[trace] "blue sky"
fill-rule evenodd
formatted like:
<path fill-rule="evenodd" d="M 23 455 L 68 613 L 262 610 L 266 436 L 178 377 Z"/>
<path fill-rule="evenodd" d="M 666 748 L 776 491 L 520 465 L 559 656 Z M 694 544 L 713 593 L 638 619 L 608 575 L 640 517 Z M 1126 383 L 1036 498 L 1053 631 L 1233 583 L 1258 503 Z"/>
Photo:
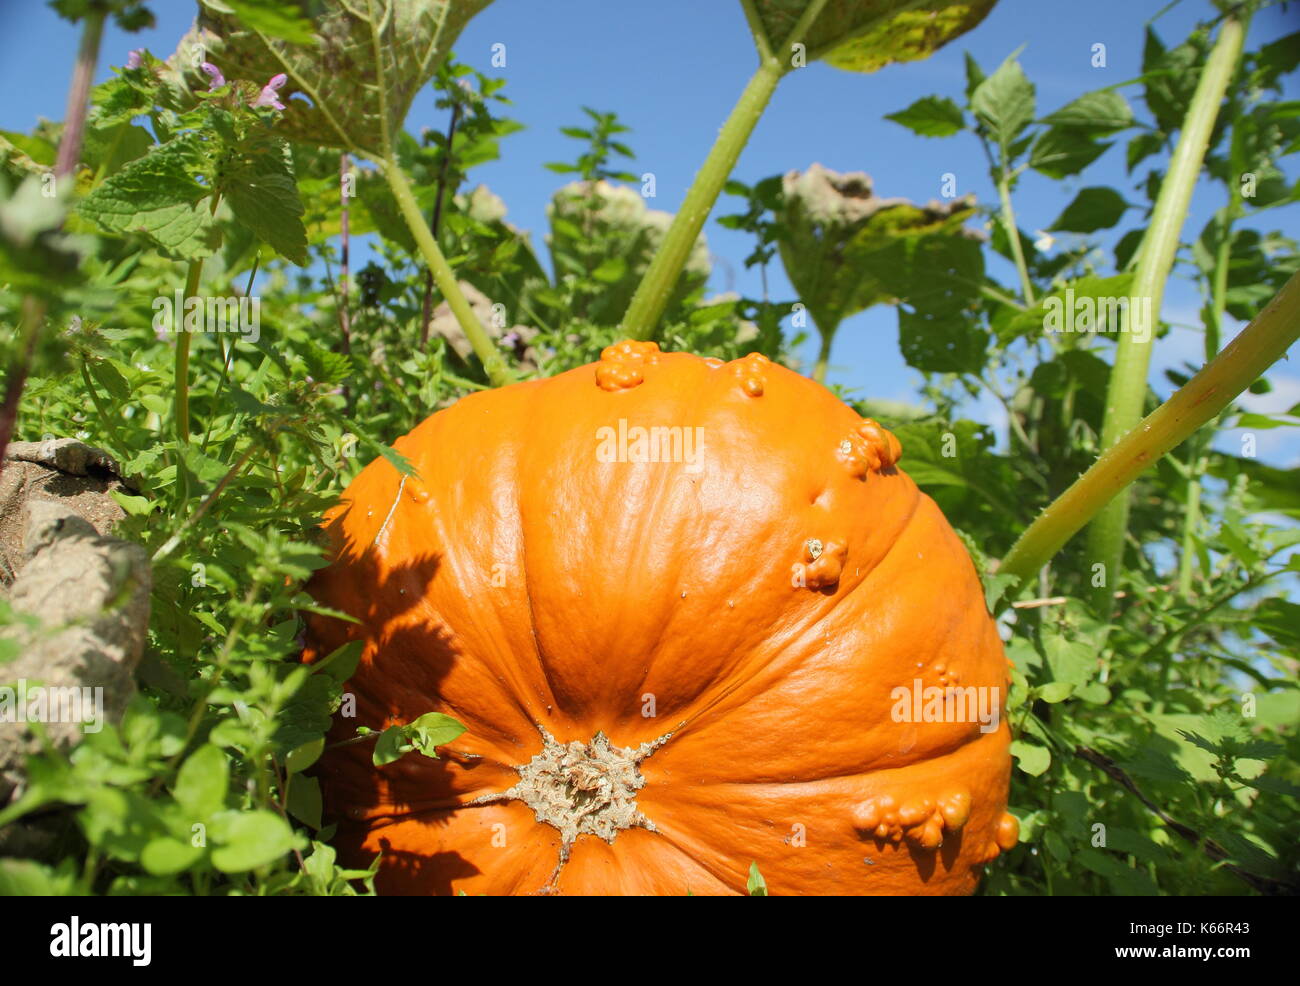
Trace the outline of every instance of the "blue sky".
<path fill-rule="evenodd" d="M 527 127 L 504 141 L 502 160 L 481 166 L 470 175 L 506 200 L 511 222 L 533 233 L 538 248 L 546 228 L 545 205 L 562 178 L 542 168 L 547 161 L 572 159 L 577 144 L 557 133 L 559 126 L 582 123 L 581 105 L 616 111 L 633 132 L 626 139 L 638 155 L 632 170 L 656 174 L 655 209 L 675 209 L 756 62 L 740 6 L 735 0 L 656 0 L 652 5 L 624 0 L 497 0 L 473 21 L 455 47 L 459 59 L 506 80 L 512 115 Z M 964 88 L 963 52 L 969 50 L 988 72 L 1022 44 L 1021 65 L 1037 88 L 1039 114 L 1050 112 L 1088 90 L 1134 78 L 1139 72 L 1143 24 L 1165 6 L 1164 0 L 1002 0 L 981 26 L 925 61 L 860 76 L 813 63 L 784 80 L 734 172 L 745 183 L 816 162 L 837 170 L 864 170 L 873 177 L 878 194 L 924 201 L 938 196 L 941 174 L 956 174 L 959 193 L 974 192 L 985 204 L 997 200 L 974 138 L 924 139 L 882 117 L 932 93 L 960 99 Z M 40 116 L 61 119 L 78 31 L 38 0 L 0 0 L 0 129 L 28 130 Z M 914 400 L 920 378 L 899 357 L 894 310 L 880 307 L 845 321 L 838 333 L 830 378 L 865 396 Z M 1144 200 L 1124 171 L 1122 142 L 1076 179 L 1061 184 L 1028 172 L 1015 197 L 1021 226 L 1031 231 L 1046 228 L 1083 185 L 1114 185 L 1134 203 Z M 153 0 L 159 26 L 138 36 L 107 29 L 97 78 L 140 45 L 165 58 L 190 22 L 195 6 L 187 0 Z M 712 222 L 705 228 L 714 258 L 713 289 L 760 294 L 758 272 L 742 266 L 751 241 Z M 1202 344 L 1198 330 L 1180 329 L 1158 345 L 1152 379 L 1162 395 L 1170 392 L 1161 370 L 1199 357 Z M 1250 401 L 1254 410 L 1283 410 L 1300 401 L 1300 367 L 1293 362 L 1270 374 L 1276 393 Z M 1177 43 L 1210 8 L 1204 0 L 1183 0 L 1155 23 L 1167 44 Z M 1174 323 L 1199 324 L 1199 300 L 1192 284 L 1177 277 L 1167 288 L 1163 315 Z M 1247 43 L 1255 47 L 1300 27 L 1294 5 L 1288 15 L 1275 8 L 1257 14 Z M 1277 429 L 1259 433 L 1262 456 L 1286 466 L 1300 462 L 1300 443 Z M 1194 236 L 1219 204 L 1219 190 L 1203 184 L 1193 202 L 1184 236 Z M 419 95 L 406 123 L 409 130 L 446 125 L 427 90 Z M 1300 205 L 1268 213 L 1265 225 L 1300 237 Z M 773 297 L 794 297 L 777 262 L 770 270 Z M 1000 426 L 1000 410 L 990 401 L 972 409 L 975 415 Z M 1092 44 L 1106 44 L 1107 67 L 1090 66 Z M 490 66 L 492 45 L 505 44 L 506 67 Z M 1300 84 L 1293 74 L 1285 98 L 1300 98 Z M 1123 90 L 1143 116 L 1137 86 Z M 734 209 L 725 195 L 715 216 Z M 1012 284 L 1010 267 L 994 271 Z"/>

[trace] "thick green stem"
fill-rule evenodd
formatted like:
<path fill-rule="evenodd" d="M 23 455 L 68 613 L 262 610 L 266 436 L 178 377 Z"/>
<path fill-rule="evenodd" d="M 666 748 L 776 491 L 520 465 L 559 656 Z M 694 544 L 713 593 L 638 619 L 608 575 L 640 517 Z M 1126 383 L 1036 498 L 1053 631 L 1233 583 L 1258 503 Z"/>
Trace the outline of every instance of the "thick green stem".
<path fill-rule="evenodd" d="M 825 384 L 834 333 L 822 333 L 818 359 L 815 364 L 812 379 L 818 383 Z"/>
<path fill-rule="evenodd" d="M 1164 285 L 1172 270 L 1187 209 L 1204 160 L 1209 138 L 1244 45 L 1245 23 L 1235 14 L 1226 18 L 1199 81 L 1154 208 L 1133 283 L 1132 296 L 1149 314 L 1145 332 L 1122 331 L 1111 375 L 1101 441 L 1103 451 L 1113 449 L 1140 419 L 1148 388 L 1147 380 L 1155 329 L 1160 314 Z M 1127 494 L 1115 498 L 1093 521 L 1089 535 L 1089 557 L 1103 566 L 1101 584 L 1094 588 L 1094 604 L 1103 617 L 1109 614 L 1121 570 L 1130 502 Z"/>
<path fill-rule="evenodd" d="M 503 357 L 474 313 L 459 285 L 454 273 L 435 240 L 415 198 L 404 173 L 394 157 L 390 156 L 379 161 L 381 168 L 409 229 L 440 291 L 479 359 L 490 382 L 495 386 L 502 386 L 512 382 L 510 372 Z"/>
<path fill-rule="evenodd" d="M 623 333 L 630 338 L 648 339 L 654 336 L 671 292 L 694 246 L 706 219 L 784 72 L 783 66 L 773 57 L 761 62 L 724 125 L 637 289 L 622 322 Z"/>
<path fill-rule="evenodd" d="M 1012 254 L 1020 279 L 1025 306 L 1032 308 L 1035 304 L 1035 295 L 1024 255 L 1017 223 L 1010 195 L 1010 179 L 1004 172 L 998 183 L 999 194 L 1001 202 L 1002 218 Z"/>
<path fill-rule="evenodd" d="M 1034 521 L 1003 560 L 998 572 L 1015 576 L 1022 582 L 1035 574 L 1085 524 L 1123 491 L 1146 469 L 1221 412 L 1279 358 L 1300 336 L 1300 274 L 1293 275 L 1269 304 L 1212 362 L 1108 450 Z"/>
<path fill-rule="evenodd" d="M 191 334 L 186 330 L 184 310 L 176 314 L 176 324 L 177 340 L 174 369 L 174 423 L 177 440 L 183 445 L 189 444 L 190 426 L 188 392 L 188 381 Z M 190 298 L 197 297 L 204 262 L 202 257 L 189 262 L 183 302 L 187 309 Z"/>

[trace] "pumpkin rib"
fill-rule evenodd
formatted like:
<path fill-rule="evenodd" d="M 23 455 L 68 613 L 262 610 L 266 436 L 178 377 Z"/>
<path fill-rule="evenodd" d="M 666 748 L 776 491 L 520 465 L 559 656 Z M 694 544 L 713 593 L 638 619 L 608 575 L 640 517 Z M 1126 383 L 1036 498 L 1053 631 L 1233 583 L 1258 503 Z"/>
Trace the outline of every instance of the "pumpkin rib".
<path fill-rule="evenodd" d="M 482 654 L 476 654 L 474 660 L 483 667 L 489 678 L 497 678 L 502 670 L 511 675 L 507 687 L 497 689 L 503 699 L 513 705 L 522 720 L 535 726 L 536 722 L 534 711 L 529 709 L 523 699 L 531 690 L 526 685 L 524 678 L 513 675 L 514 669 L 509 661 L 484 660 Z M 459 543 L 452 538 L 446 527 L 444 511 L 436 508 L 442 505 L 431 499 L 430 504 L 432 508 L 423 512 L 431 518 L 436 532 L 436 541 L 442 546 L 444 558 L 457 560 L 451 564 L 461 561 L 454 547 Z M 437 612 L 438 619 L 447 629 L 453 639 L 462 639 L 463 633 L 457 623 L 443 613 Z M 474 411 L 474 403 L 466 401 L 459 405 L 464 415 Z M 433 448 L 440 448 L 444 443 L 441 435 L 433 434 Z M 444 432 L 449 430 L 451 415 L 438 422 Z M 505 766 L 512 767 L 511 757 L 503 756 L 500 761 Z M 498 615 L 497 628 L 502 636 L 506 636 Z M 526 542 L 520 537 L 521 551 Z M 421 462 L 426 460 L 432 456 L 421 456 Z M 477 570 L 477 566 L 471 565 L 470 570 Z M 495 616 L 496 609 L 488 607 Z M 539 388 L 534 388 L 534 398 Z M 463 577 L 455 580 L 460 583 Z"/>
<path fill-rule="evenodd" d="M 707 847 L 698 844 L 694 852 L 675 837 L 673 831 L 657 825 L 656 831 L 650 834 L 673 848 L 685 858 L 693 862 L 715 880 L 718 886 L 728 892 L 740 895 L 740 891 L 735 889 L 734 881 L 730 880 L 724 870 L 715 863 L 707 851 L 698 851 Z"/>
<path fill-rule="evenodd" d="M 698 427 L 718 430 L 701 413 L 705 398 L 711 396 L 709 388 L 726 382 L 716 374 L 721 367 L 706 367 L 701 374 L 703 379 L 701 385 L 691 390 L 692 397 L 687 412 L 681 415 L 682 421 L 699 422 Z M 665 498 L 664 491 L 669 488 L 674 474 L 668 470 L 661 470 L 656 492 L 652 500 L 656 508 L 662 508 Z M 650 678 L 660 650 L 656 645 L 652 650 L 645 670 L 638 682 L 636 691 L 640 692 Z M 679 554 L 672 582 L 672 590 L 675 594 L 682 586 L 682 575 L 686 567 L 687 558 L 686 554 Z M 678 618 L 681 610 L 674 610 L 669 622 L 661 628 L 660 639 L 672 636 L 672 620 Z M 684 725 L 680 724 L 672 730 L 674 738 Z M 652 384 L 648 377 L 643 387 Z M 674 716 L 679 719 L 685 719 L 680 716 Z"/>
<path fill-rule="evenodd" d="M 515 515 L 518 519 L 520 562 L 525 581 L 524 597 L 526 602 L 529 637 L 533 646 L 533 657 L 540 671 L 541 680 L 544 685 L 547 708 L 556 708 L 558 704 L 554 686 L 550 676 L 550 663 L 543 655 L 543 646 L 538 633 L 537 622 L 529 576 L 532 568 L 528 563 L 528 546 L 530 542 L 527 530 L 527 519 L 523 507 L 523 485 L 519 480 L 520 456 L 516 456 L 514 493 Z M 537 412 L 542 409 L 535 406 L 542 402 L 542 388 L 538 387 L 529 406 L 529 412 Z M 529 413 L 526 418 L 530 426 L 530 438 L 542 417 L 541 413 Z"/>
<path fill-rule="evenodd" d="M 781 692 L 791 680 L 790 671 L 796 660 L 802 663 L 816 660 L 826 652 L 818 650 L 815 632 L 811 637 L 804 635 L 804 656 L 787 660 L 784 666 L 768 675 L 766 687 L 749 694 L 745 703 L 728 707 L 726 713 L 702 727 L 703 734 L 698 730 L 683 737 L 683 743 L 668 751 L 668 755 L 659 761 L 674 761 L 679 757 L 699 757 L 704 751 L 717 750 L 720 746 L 725 752 L 731 744 L 743 743 L 750 762 L 761 764 L 766 771 L 777 769 L 774 764 L 784 762 L 784 755 L 768 760 L 766 756 L 772 744 L 765 745 L 762 740 L 746 739 L 746 734 L 757 731 L 760 737 L 772 729 L 781 730 L 781 734 L 773 733 L 773 745 L 784 735 L 783 721 L 774 727 L 769 727 L 757 703 L 780 705 Z M 979 735 L 957 723 L 924 723 L 919 728 L 927 729 L 928 745 L 924 749 L 924 756 L 935 756 L 949 752 L 978 739 Z M 980 594 L 980 622 L 986 630 L 976 642 L 980 654 L 985 654 L 984 648 L 996 648 L 1000 651 L 1001 645 L 984 608 Z M 978 680 L 986 687 L 997 687 L 1003 692 L 999 697 L 999 706 L 1004 707 L 1006 681 L 1005 672 L 1000 666 L 994 678 L 991 674 L 988 681 Z M 952 649 L 954 640 L 970 639 L 965 626 L 955 626 L 943 639 L 940 650 Z M 804 728 L 811 733 L 824 723 L 822 718 L 804 716 Z M 851 762 L 863 769 L 889 765 L 877 759 L 872 761 L 856 760 Z M 801 736 L 797 734 L 782 742 L 780 749 L 798 749 Z M 836 708 L 828 721 L 843 735 L 844 728 L 835 725 L 844 710 Z M 857 626 L 866 626 L 860 616 L 836 609 Z M 942 518 L 932 501 L 925 509 L 933 521 Z M 851 642 L 842 646 L 861 649 L 872 645 L 869 639 L 864 642 Z M 895 571 L 877 569 L 873 576 L 893 578 Z M 864 742 L 864 748 L 874 751 L 878 759 L 882 752 L 874 743 Z M 914 527 L 916 536 L 930 536 L 924 526 L 908 525 Z M 884 718 L 888 718 L 888 710 L 893 703 L 882 697 Z M 811 762 L 805 758 L 799 760 L 799 769 L 805 772 Z M 843 661 L 835 661 L 833 668 L 851 668 Z M 706 780 L 697 773 L 691 779 L 698 784 Z M 736 769 L 737 765 L 731 761 L 724 761 L 727 769 Z M 798 699 L 792 694 L 784 704 L 788 706 Z M 869 635 L 873 631 L 867 626 L 858 633 Z M 954 537 L 948 548 L 957 548 L 959 544 Z M 910 685 L 910 681 L 894 681 L 895 685 Z M 895 563 L 902 565 L 907 561 L 899 556 Z M 998 719 L 1005 722 L 1005 717 L 1000 710 Z M 693 749 L 683 752 L 680 747 L 684 745 Z M 972 620 L 977 618 L 972 614 L 962 618 Z M 898 542 L 906 540 L 908 535 L 899 536 Z M 883 722 L 882 727 L 887 731 L 892 728 Z M 990 661 L 991 655 L 976 660 Z M 917 501 L 923 506 L 928 498 Z M 902 648 L 894 648 L 901 654 Z M 842 645 L 837 641 L 836 648 Z M 844 676 L 850 676 L 846 670 Z"/>
<path fill-rule="evenodd" d="M 829 618 L 837 606 L 842 605 L 845 598 L 870 577 L 872 571 L 886 559 L 896 543 L 897 533 L 906 529 L 911 522 L 922 495 L 911 482 L 906 482 L 912 493 L 907 516 L 897 527 L 890 539 L 886 550 L 865 574 L 860 574 L 857 582 L 844 593 L 836 592 L 828 596 L 821 608 L 810 608 L 803 617 L 808 622 L 801 629 L 788 631 L 777 649 L 765 655 L 760 652 L 753 653 L 748 663 L 752 669 L 747 680 L 736 683 L 736 687 L 729 687 L 726 692 L 711 699 L 706 706 L 698 711 L 685 710 L 679 715 L 690 725 L 696 725 L 698 716 L 763 674 L 790 648 L 798 646 L 799 639 L 815 628 L 818 623 Z M 726 668 L 727 677 L 734 676 L 738 670 L 736 666 Z M 775 367 L 786 375 L 791 372 L 780 367 Z M 816 502 L 820 497 L 813 496 L 812 502 Z M 684 730 L 680 727 L 674 731 L 679 733 Z M 901 477 L 906 480 L 905 475 L 900 473 Z"/>
<path fill-rule="evenodd" d="M 829 599 L 825 608 L 818 613 L 812 622 L 797 634 L 791 633 L 767 659 L 754 658 L 754 672 L 747 678 L 737 682 L 686 721 L 689 725 L 700 725 L 699 720 L 706 712 L 713 711 L 719 703 L 745 686 L 753 683 L 762 676 L 770 672 L 773 677 L 782 677 L 789 668 L 785 665 L 777 665 L 782 656 L 799 647 L 800 643 L 809 635 L 817 633 L 817 624 L 829 618 L 833 611 L 846 603 L 850 595 L 868 582 L 873 571 L 881 565 L 895 548 L 897 541 L 897 536 L 890 541 L 888 549 L 877 561 L 875 565 L 841 596 L 838 592 Z M 899 527 L 900 531 L 907 528 L 914 516 L 922 494 L 917 494 L 907 518 Z M 766 690 L 764 688 L 749 696 L 737 706 L 730 706 L 727 711 L 733 711 Z M 676 728 L 674 738 L 687 731 L 687 726 Z M 807 658 L 807 651 L 803 651 L 796 660 Z"/>
<path fill-rule="evenodd" d="M 938 865 L 925 883 L 925 892 L 962 892 L 960 860 L 972 862 L 995 856 L 993 832 L 1004 809 L 1001 797 L 987 797 L 1008 781 L 1010 766 L 984 786 L 976 783 L 970 771 L 987 757 L 986 749 L 1005 743 L 1005 736 L 989 732 L 979 750 L 969 743 L 945 757 L 828 781 L 760 784 L 670 785 L 647 778 L 644 810 L 655 820 L 659 833 L 671 839 L 683 815 L 690 818 L 690 836 L 702 858 L 712 860 L 732 854 L 732 886 L 742 886 L 749 861 L 756 861 L 772 887 L 800 887 L 804 893 L 861 892 L 854 870 L 891 884 L 908 876 L 911 864 L 899 855 L 879 855 L 902 851 L 908 840 L 880 845 L 874 836 L 854 830 L 849 809 L 873 794 L 917 792 L 942 793 L 943 788 L 968 788 L 971 796 L 971 817 L 945 842 L 948 858 L 943 872 Z M 807 847 L 796 848 L 776 838 L 794 822 L 806 823 Z M 809 872 L 796 879 L 794 871 L 815 861 L 817 871 L 828 856 L 848 871 L 817 875 Z M 882 869 L 860 870 L 863 855 L 875 853 Z"/>

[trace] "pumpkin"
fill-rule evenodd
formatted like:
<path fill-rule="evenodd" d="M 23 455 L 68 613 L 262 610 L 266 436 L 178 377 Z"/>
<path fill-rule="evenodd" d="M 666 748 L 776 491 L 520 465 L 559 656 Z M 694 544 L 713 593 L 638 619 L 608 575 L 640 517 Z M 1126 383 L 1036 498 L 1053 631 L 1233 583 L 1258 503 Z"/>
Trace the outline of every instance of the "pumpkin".
<path fill-rule="evenodd" d="M 629 341 L 605 348 L 600 361 L 558 375 L 472 395 L 433 415 L 394 445 L 419 474 L 404 476 L 383 458 L 362 469 L 325 520 L 334 560 L 308 586 L 316 599 L 358 621 L 310 615 L 305 661 L 316 661 L 352 639 L 365 645 L 348 685 L 356 716 L 336 721 L 336 741 L 438 711 L 459 718 L 467 730 L 435 759 L 414 754 L 376 768 L 366 742 L 333 747 L 316 769 L 344 859 L 363 867 L 383 852 L 376 888 L 395 894 L 743 894 L 752 863 L 777 894 L 959 894 L 973 891 L 983 865 L 1016 842 L 1016 819 L 1005 812 L 1010 770 L 1008 727 L 1001 715 L 1009 668 L 971 559 L 935 504 L 898 467 L 900 442 L 817 384 L 756 354 L 727 363 Z"/>

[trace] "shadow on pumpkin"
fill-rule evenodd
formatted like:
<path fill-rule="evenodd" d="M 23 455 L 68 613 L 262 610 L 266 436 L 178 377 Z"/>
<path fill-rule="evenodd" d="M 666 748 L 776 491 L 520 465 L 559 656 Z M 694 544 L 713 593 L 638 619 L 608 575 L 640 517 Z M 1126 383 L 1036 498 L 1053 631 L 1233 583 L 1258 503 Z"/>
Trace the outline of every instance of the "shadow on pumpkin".
<path fill-rule="evenodd" d="M 403 725 L 430 711 L 442 711 L 437 698 L 441 684 L 459 653 L 448 630 L 433 621 L 411 622 L 376 639 L 376 629 L 390 624 L 421 603 L 440 565 L 440 556 L 431 553 L 396 566 L 385 564 L 371 545 L 359 550 L 355 543 L 338 544 L 343 518 L 340 513 L 326 529 L 334 543 L 333 564 L 317 572 L 305 588 L 318 602 L 352 616 L 358 624 L 314 613 L 306 614 L 307 629 L 303 660 L 313 664 L 348 642 L 359 640 L 366 644 L 361 663 L 342 689 L 355 700 L 355 717 L 337 713 L 327 739 L 327 750 L 311 772 L 322 783 L 323 824 L 339 823 L 335 844 L 345 865 L 365 869 L 375 855 L 360 848 L 368 832 L 386 818 L 418 817 L 432 824 L 442 824 L 437 813 L 452 805 L 468 786 L 466 776 L 479 768 L 481 761 L 444 756 L 436 760 L 413 752 L 379 768 L 372 761 L 374 741 L 337 745 L 356 738 L 359 725 L 380 732 L 391 725 Z M 395 852 L 386 857 L 384 869 L 424 866 L 420 854 Z M 432 868 L 449 880 L 455 877 L 458 866 L 472 874 L 472 864 L 443 859 Z"/>
<path fill-rule="evenodd" d="M 887 837 L 883 838 L 877 836 L 873 833 L 861 836 L 863 842 L 869 841 L 875 844 L 877 852 L 883 855 L 888 849 L 896 853 L 905 845 L 918 875 L 923 882 L 927 882 L 933 878 L 940 860 L 946 872 L 956 868 L 961 852 L 963 832 L 945 834 L 942 845 L 938 850 L 926 849 L 906 839 L 901 845 Z"/>
<path fill-rule="evenodd" d="M 438 852 L 426 854 L 394 849 L 388 841 L 381 837 L 379 842 L 385 859 L 375 885 L 378 892 L 393 895 L 418 895 L 453 896 L 453 881 L 466 879 L 480 874 L 480 870 L 457 852 Z"/>

